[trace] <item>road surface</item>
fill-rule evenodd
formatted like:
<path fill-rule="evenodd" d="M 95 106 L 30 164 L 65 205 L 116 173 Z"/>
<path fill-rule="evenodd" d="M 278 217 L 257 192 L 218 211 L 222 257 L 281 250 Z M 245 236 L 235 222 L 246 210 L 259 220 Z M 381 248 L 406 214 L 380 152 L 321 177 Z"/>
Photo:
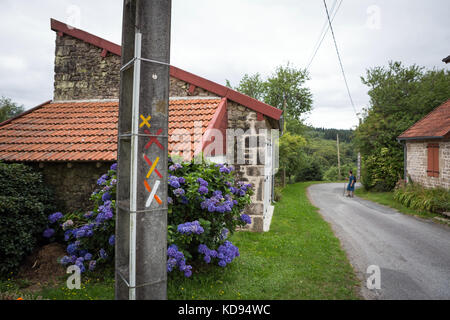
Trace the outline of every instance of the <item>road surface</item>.
<path fill-rule="evenodd" d="M 395 210 L 358 198 L 348 198 L 343 196 L 344 183 L 311 185 L 308 189 L 308 194 L 311 201 L 316 207 L 320 208 L 320 213 L 333 229 L 361 281 L 361 295 L 367 299 L 450 299 L 450 227 L 399 213 Z M 367 289 L 366 280 L 371 274 L 365 273 L 370 265 L 380 266 L 380 289 Z"/>

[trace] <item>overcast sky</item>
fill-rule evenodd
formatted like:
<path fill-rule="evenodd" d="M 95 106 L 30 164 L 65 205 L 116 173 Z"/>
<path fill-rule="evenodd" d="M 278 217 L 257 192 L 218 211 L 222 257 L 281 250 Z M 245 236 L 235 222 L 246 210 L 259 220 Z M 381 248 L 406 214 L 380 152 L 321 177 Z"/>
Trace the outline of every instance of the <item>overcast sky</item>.
<path fill-rule="evenodd" d="M 245 73 L 269 75 L 276 66 L 290 62 L 297 67 L 306 68 L 326 19 L 323 1 L 316 0 L 173 0 L 171 64 L 221 84 L 227 79 L 235 86 Z M 408 65 L 416 64 L 430 68 L 450 68 L 440 60 L 450 54 L 450 0 L 344 0 L 333 22 L 333 26 L 350 90 L 357 112 L 368 105 L 367 87 L 362 84 L 360 78 L 367 68 L 384 65 L 390 60 L 399 60 Z M 121 40 L 122 0 L 41 0 L 37 1 L 21 0 L 0 0 L 2 9 L 0 13 L 0 94 L 30 108 L 53 98 L 53 74 L 55 33 L 50 29 L 50 18 L 54 18 L 119 44 Z M 331 34 L 329 31 L 310 68 L 311 80 L 306 83 L 313 93 L 314 109 L 306 118 L 306 122 L 318 127 L 339 128 L 351 128 L 357 124 L 357 118 L 350 103 L 339 65 Z M 329 11 L 333 6 L 334 0 L 327 0 Z"/>

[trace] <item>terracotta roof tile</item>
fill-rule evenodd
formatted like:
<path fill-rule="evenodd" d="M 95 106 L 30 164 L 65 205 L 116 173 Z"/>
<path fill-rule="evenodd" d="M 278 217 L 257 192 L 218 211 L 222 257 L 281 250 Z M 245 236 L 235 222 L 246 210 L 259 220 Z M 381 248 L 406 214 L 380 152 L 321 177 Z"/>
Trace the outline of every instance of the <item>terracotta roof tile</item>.
<path fill-rule="evenodd" d="M 0 126 L 0 160 L 9 161 L 115 161 L 117 157 L 117 150 L 118 102 L 104 101 L 97 102 L 78 102 L 48 103 L 9 121 Z M 193 132 L 195 121 L 202 121 L 202 132 L 204 132 L 219 106 L 221 99 L 180 99 L 170 99 L 169 110 L 169 134 Z M 179 142 L 169 140 L 169 151 L 188 145 L 182 134 Z"/>
<path fill-rule="evenodd" d="M 450 99 L 435 109 L 404 132 L 398 137 L 399 140 L 423 138 L 428 137 L 443 137 L 450 133 Z"/>

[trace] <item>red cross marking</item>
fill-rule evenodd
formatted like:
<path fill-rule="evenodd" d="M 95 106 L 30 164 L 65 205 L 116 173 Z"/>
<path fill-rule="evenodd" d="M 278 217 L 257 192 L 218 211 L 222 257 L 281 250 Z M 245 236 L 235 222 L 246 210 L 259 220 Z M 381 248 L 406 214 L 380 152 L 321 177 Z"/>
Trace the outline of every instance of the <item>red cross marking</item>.
<path fill-rule="evenodd" d="M 162 150 L 164 150 L 164 148 L 161 144 L 157 139 L 156 137 L 151 137 L 149 141 L 145 147 L 145 149 L 151 148 L 149 147 L 154 143 Z M 162 129 L 159 129 L 156 134 L 156 135 L 160 135 L 163 131 Z M 146 129 L 145 128 L 144 132 L 149 135 L 151 135 L 150 131 Z"/>

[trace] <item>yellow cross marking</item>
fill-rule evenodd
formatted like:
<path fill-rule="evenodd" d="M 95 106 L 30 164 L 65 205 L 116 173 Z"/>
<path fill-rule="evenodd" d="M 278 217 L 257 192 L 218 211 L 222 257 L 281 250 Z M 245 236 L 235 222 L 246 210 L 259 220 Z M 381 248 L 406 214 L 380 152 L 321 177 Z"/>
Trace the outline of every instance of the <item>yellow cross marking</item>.
<path fill-rule="evenodd" d="M 149 122 L 151 118 L 151 116 L 149 116 L 146 118 L 145 119 L 143 115 L 140 115 L 140 117 L 143 121 L 140 125 L 139 127 L 142 128 L 145 124 L 149 129 L 151 126 Z"/>
<path fill-rule="evenodd" d="M 156 167 L 156 166 L 160 159 L 158 156 L 152 165 L 146 177 L 147 178 L 149 178 Z"/>

